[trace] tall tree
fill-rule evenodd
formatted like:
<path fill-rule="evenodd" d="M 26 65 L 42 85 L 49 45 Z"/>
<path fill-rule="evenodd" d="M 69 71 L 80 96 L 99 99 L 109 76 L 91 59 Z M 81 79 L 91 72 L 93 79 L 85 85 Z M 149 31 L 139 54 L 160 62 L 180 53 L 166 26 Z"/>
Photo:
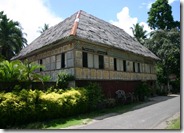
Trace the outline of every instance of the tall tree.
<path fill-rule="evenodd" d="M 164 29 L 162 30 L 166 29 L 170 30 L 172 28 L 178 27 L 180 30 L 180 22 L 176 21 L 174 21 L 172 14 L 171 6 L 168 4 L 168 0 L 156 0 L 156 2 L 152 4 L 152 5 L 149 12 L 148 13 L 148 21 L 147 21 L 149 26 L 153 29 Z"/>
<path fill-rule="evenodd" d="M 19 22 L 8 19 L 6 15 L 5 16 L 3 11 L 1 11 L 0 14 L 0 53 L 5 59 L 9 60 L 15 55 L 20 52 L 21 49 L 27 45 L 27 40 L 22 36 L 24 35 L 21 29 Z"/>
<path fill-rule="evenodd" d="M 40 28 L 42 29 L 40 30 L 39 31 L 41 34 L 48 29 L 49 29 L 49 24 L 44 24 L 43 28 L 39 27 Z"/>
<path fill-rule="evenodd" d="M 158 80 L 162 83 L 166 83 L 168 86 L 170 81 L 169 77 L 171 74 L 175 74 L 176 75 L 178 80 L 180 80 L 180 33 L 175 27 L 174 29 L 168 30 L 158 30 L 153 32 L 149 40 L 146 41 L 145 45 L 161 59 L 157 64 L 157 72 Z"/>
<path fill-rule="evenodd" d="M 132 31 L 133 34 L 136 39 L 142 44 L 143 44 L 145 39 L 146 39 L 147 35 L 146 33 L 148 32 L 142 28 L 144 28 L 143 24 L 142 26 L 138 23 L 134 24 L 133 23 L 133 27 L 131 27 Z"/>

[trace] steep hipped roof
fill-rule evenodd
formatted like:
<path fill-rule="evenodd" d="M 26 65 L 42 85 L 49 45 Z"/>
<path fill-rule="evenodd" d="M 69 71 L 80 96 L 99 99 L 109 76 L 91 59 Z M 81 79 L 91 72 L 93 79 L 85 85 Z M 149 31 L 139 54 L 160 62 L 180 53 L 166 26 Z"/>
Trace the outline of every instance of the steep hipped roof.
<path fill-rule="evenodd" d="M 91 15 L 83 11 L 79 11 L 63 21 L 53 27 L 52 27 L 47 30 L 37 38 L 29 45 L 22 50 L 21 51 L 14 59 L 17 58 L 21 58 L 32 52 L 42 48 L 48 45 L 51 45 L 58 41 L 63 40 L 68 37 L 73 36 L 86 40 L 91 41 L 98 44 L 99 43 L 110 46 L 125 50 L 126 51 L 152 58 L 158 60 L 156 59 L 160 59 L 155 55 L 152 52 L 142 45 L 123 30 L 111 24 Z"/>

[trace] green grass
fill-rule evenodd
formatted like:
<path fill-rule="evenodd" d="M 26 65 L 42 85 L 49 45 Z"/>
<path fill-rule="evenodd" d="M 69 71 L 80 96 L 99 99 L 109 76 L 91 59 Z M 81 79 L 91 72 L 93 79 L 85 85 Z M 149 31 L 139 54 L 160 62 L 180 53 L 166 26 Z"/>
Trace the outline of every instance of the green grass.
<path fill-rule="evenodd" d="M 181 129 L 180 126 L 180 117 L 176 119 L 171 121 L 171 125 L 170 123 L 168 127 L 166 128 L 168 129 Z"/>
<path fill-rule="evenodd" d="M 15 128 L 22 129 L 55 129 L 66 128 L 71 126 L 78 125 L 86 124 L 92 120 L 93 118 L 104 115 L 110 113 L 114 113 L 121 114 L 131 110 L 136 106 L 141 104 L 143 102 L 136 102 L 138 103 L 134 103 L 125 105 L 120 105 L 113 108 L 111 108 L 95 111 L 93 112 L 80 115 L 67 118 L 56 119 L 54 120 L 49 121 L 41 122 L 32 123 L 27 125 L 23 125 L 19 127 L 17 127 Z"/>

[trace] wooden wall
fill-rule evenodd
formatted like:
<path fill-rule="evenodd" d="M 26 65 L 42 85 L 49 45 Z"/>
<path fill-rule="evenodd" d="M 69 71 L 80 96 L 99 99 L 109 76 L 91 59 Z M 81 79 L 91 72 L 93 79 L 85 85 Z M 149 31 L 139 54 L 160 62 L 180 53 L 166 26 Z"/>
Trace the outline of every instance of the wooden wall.
<path fill-rule="evenodd" d="M 79 41 L 70 42 L 63 44 L 59 44 L 55 47 L 51 47 L 47 50 L 41 51 L 34 55 L 27 58 L 30 62 L 40 63 L 40 60 L 42 60 L 42 64 L 47 68 L 42 71 L 36 71 L 45 75 L 51 75 L 52 81 L 56 81 L 58 73 L 64 70 L 69 73 L 75 76 L 76 80 L 109 80 L 107 81 L 114 80 L 136 81 L 145 80 L 156 80 L 156 76 L 154 67 L 155 61 L 144 57 L 139 55 L 132 54 L 122 50 L 111 48 L 106 46 L 102 46 L 101 44 L 97 45 Z M 83 52 L 87 52 L 88 56 L 88 67 L 84 68 L 83 65 Z M 99 70 L 99 55 L 102 55 L 104 60 L 104 68 Z M 65 67 L 61 68 L 61 55 L 63 52 L 65 55 Z M 114 70 L 114 58 L 116 58 L 117 64 L 117 71 Z M 126 71 L 124 71 L 123 61 L 126 60 Z M 133 61 L 135 64 L 135 73 L 133 70 Z M 138 72 L 138 62 L 140 65 L 140 72 Z"/>
<path fill-rule="evenodd" d="M 93 45 L 81 42 L 77 42 L 74 46 L 75 46 L 74 59 L 75 57 L 75 75 L 76 79 L 83 80 L 83 79 L 90 80 L 129 80 L 133 81 L 134 80 L 155 80 L 157 79 L 155 70 L 154 65 L 155 65 L 155 61 L 150 59 L 147 59 L 142 56 L 136 55 L 129 53 L 125 53 L 127 52 L 118 49 L 114 49 L 97 45 Z M 99 63 L 97 58 L 101 54 L 104 58 L 104 69 L 99 69 L 98 67 Z M 83 67 L 83 52 L 87 52 L 88 54 L 88 67 L 86 68 Z M 114 67 L 114 58 L 116 58 L 117 64 L 117 69 L 115 72 Z M 125 73 L 123 63 L 124 59 L 126 62 L 126 71 Z M 135 66 L 135 73 L 133 70 L 133 61 L 136 65 Z M 138 62 L 140 66 L 140 70 L 138 73 Z M 100 54 L 99 51 L 103 51 Z"/>

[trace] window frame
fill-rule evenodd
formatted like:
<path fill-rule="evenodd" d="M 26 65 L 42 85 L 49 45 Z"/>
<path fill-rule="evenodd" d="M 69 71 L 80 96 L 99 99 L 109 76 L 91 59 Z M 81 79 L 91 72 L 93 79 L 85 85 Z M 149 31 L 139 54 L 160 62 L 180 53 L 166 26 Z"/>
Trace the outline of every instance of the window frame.
<path fill-rule="evenodd" d="M 66 57 L 65 53 L 61 53 L 61 69 L 64 68 L 66 68 L 66 62 L 65 55 Z"/>
<path fill-rule="evenodd" d="M 39 61 L 40 66 L 41 65 L 43 65 L 43 60 L 41 58 Z M 44 70 L 41 68 L 38 70 L 41 72 Z"/>
<path fill-rule="evenodd" d="M 114 58 L 114 71 L 117 71 L 117 60 L 118 59 Z"/>
<path fill-rule="evenodd" d="M 98 56 L 99 60 L 99 69 L 104 69 L 104 56 L 102 55 L 100 55 Z"/>
<path fill-rule="evenodd" d="M 126 72 L 127 72 L 127 67 L 126 62 L 128 61 L 124 60 L 123 61 L 123 71 Z"/>
<path fill-rule="evenodd" d="M 133 72 L 135 73 L 136 72 L 135 63 L 134 61 L 133 63 Z"/>
<path fill-rule="evenodd" d="M 82 52 L 82 65 L 84 68 L 88 68 L 88 53 L 86 52 Z"/>

